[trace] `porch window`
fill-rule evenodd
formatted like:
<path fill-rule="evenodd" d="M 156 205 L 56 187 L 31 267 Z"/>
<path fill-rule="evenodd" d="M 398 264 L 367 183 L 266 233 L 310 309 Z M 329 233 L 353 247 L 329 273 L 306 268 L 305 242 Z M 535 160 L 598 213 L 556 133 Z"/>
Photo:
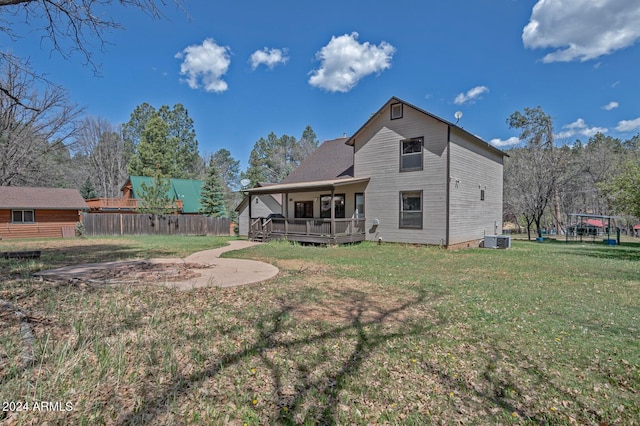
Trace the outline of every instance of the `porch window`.
<path fill-rule="evenodd" d="M 335 218 L 345 218 L 345 194 L 335 194 L 334 196 Z M 331 195 L 322 195 L 320 199 L 321 201 L 321 205 L 320 218 L 331 218 Z"/>
<path fill-rule="evenodd" d="M 34 210 L 12 210 L 12 223 L 35 223 L 35 217 Z"/>
<path fill-rule="evenodd" d="M 419 137 L 400 141 L 400 171 L 402 172 L 423 170 L 423 138 Z"/>
<path fill-rule="evenodd" d="M 313 218 L 313 201 L 296 201 L 294 205 L 294 218 Z"/>
<path fill-rule="evenodd" d="M 362 193 L 356 193 L 355 196 L 355 217 L 358 218 L 364 218 L 365 216 L 365 201 L 364 194 Z"/>
<path fill-rule="evenodd" d="M 407 191 L 403 192 L 400 192 L 400 219 L 399 228 L 409 228 L 422 229 L 423 225 L 422 196 L 422 191 Z"/>

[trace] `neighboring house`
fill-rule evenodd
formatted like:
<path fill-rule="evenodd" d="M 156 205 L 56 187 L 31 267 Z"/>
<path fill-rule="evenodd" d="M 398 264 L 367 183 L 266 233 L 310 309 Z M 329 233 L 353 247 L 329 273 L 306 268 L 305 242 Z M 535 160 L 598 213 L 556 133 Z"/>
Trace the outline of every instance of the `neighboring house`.
<path fill-rule="evenodd" d="M 81 219 L 81 211 L 89 209 L 87 205 L 77 189 L 0 186 L 0 239 L 57 237 L 75 236 L 74 230 L 76 225 Z"/>
<path fill-rule="evenodd" d="M 635 225 L 633 228 L 633 232 L 635 237 L 640 237 L 640 225 Z"/>
<path fill-rule="evenodd" d="M 155 178 L 139 176 L 130 176 L 121 188 L 122 194 L 122 198 L 101 198 L 86 200 L 91 212 L 104 213 L 135 213 L 139 206 L 140 200 L 143 196 L 144 192 L 142 185 L 150 186 L 154 184 Z M 167 194 L 169 198 L 176 200 L 176 204 L 177 208 L 181 214 L 199 214 L 201 207 L 200 199 L 203 182 L 199 180 L 183 179 L 176 179 L 170 178 L 170 188 Z"/>
<path fill-rule="evenodd" d="M 484 236 L 498 234 L 502 229 L 503 162 L 506 154 L 458 126 L 393 96 L 351 137 L 325 142 L 281 183 L 249 189 L 246 215 L 250 238 L 262 239 L 279 238 L 309 242 L 336 243 L 372 240 L 460 247 L 477 246 Z M 257 221 L 251 210 L 255 197 L 282 193 L 283 204 L 280 213 L 286 218 Z"/>
<path fill-rule="evenodd" d="M 265 219 L 274 214 L 281 214 L 282 208 L 282 194 L 268 194 L 266 195 L 258 195 L 252 198 L 251 219 L 265 218 Z M 245 197 L 235 210 L 238 212 L 238 228 L 240 236 L 248 236 L 249 224 L 250 224 L 248 202 L 249 204 L 249 197 Z M 259 183 L 257 187 L 265 187 L 273 184 L 265 183 Z"/>

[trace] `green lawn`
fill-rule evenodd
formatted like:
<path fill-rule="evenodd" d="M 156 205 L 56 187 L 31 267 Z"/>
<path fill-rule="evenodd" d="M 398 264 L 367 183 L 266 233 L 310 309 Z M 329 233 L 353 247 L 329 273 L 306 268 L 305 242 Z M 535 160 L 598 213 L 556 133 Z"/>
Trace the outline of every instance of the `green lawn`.
<path fill-rule="evenodd" d="M 515 241 L 511 250 L 470 249 L 454 251 L 419 246 L 368 243 L 334 248 L 306 247 L 278 241 L 227 255 L 267 261 L 279 267 L 282 273 L 274 280 L 248 287 L 180 292 L 162 287 L 135 285 L 96 287 L 82 283 L 52 284 L 28 278 L 34 270 L 103 258 L 178 256 L 225 243 L 222 239 L 198 237 L 57 240 L 39 262 L 0 260 L 0 298 L 29 313 L 35 336 L 35 365 L 22 369 L 20 322 L 6 310 L 0 312 L 0 401 L 69 401 L 72 411 L 0 411 L 0 421 L 39 425 L 46 421 L 79 424 L 334 424 L 573 424 L 640 424 L 640 243 L 617 246 Z M 25 242 L 17 248 L 31 249 L 43 243 Z M 0 242 L 0 251 L 8 251 L 9 242 Z"/>

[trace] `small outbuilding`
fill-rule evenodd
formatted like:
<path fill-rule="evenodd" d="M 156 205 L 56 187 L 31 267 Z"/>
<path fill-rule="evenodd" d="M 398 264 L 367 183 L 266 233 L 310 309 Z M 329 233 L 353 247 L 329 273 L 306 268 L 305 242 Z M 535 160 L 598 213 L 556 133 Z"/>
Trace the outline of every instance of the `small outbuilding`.
<path fill-rule="evenodd" d="M 78 189 L 29 187 L 0 186 L 0 239 L 42 238 L 70 237 L 75 235 L 75 226 L 81 219 L 81 212 L 89 209 Z"/>

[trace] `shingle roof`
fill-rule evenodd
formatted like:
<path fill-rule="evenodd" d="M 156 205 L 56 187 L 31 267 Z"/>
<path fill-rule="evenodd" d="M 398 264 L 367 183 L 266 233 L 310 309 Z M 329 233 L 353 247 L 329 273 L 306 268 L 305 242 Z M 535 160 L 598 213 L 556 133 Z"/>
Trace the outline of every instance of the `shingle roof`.
<path fill-rule="evenodd" d="M 89 210 L 87 205 L 77 189 L 55 188 L 28 187 L 0 186 L 0 209 L 41 209 L 64 210 Z"/>
<path fill-rule="evenodd" d="M 353 177 L 354 153 L 353 147 L 346 145 L 347 138 L 333 139 L 335 140 L 326 141 L 322 144 L 280 183 L 286 184 L 327 180 L 344 177 L 344 178 Z"/>

